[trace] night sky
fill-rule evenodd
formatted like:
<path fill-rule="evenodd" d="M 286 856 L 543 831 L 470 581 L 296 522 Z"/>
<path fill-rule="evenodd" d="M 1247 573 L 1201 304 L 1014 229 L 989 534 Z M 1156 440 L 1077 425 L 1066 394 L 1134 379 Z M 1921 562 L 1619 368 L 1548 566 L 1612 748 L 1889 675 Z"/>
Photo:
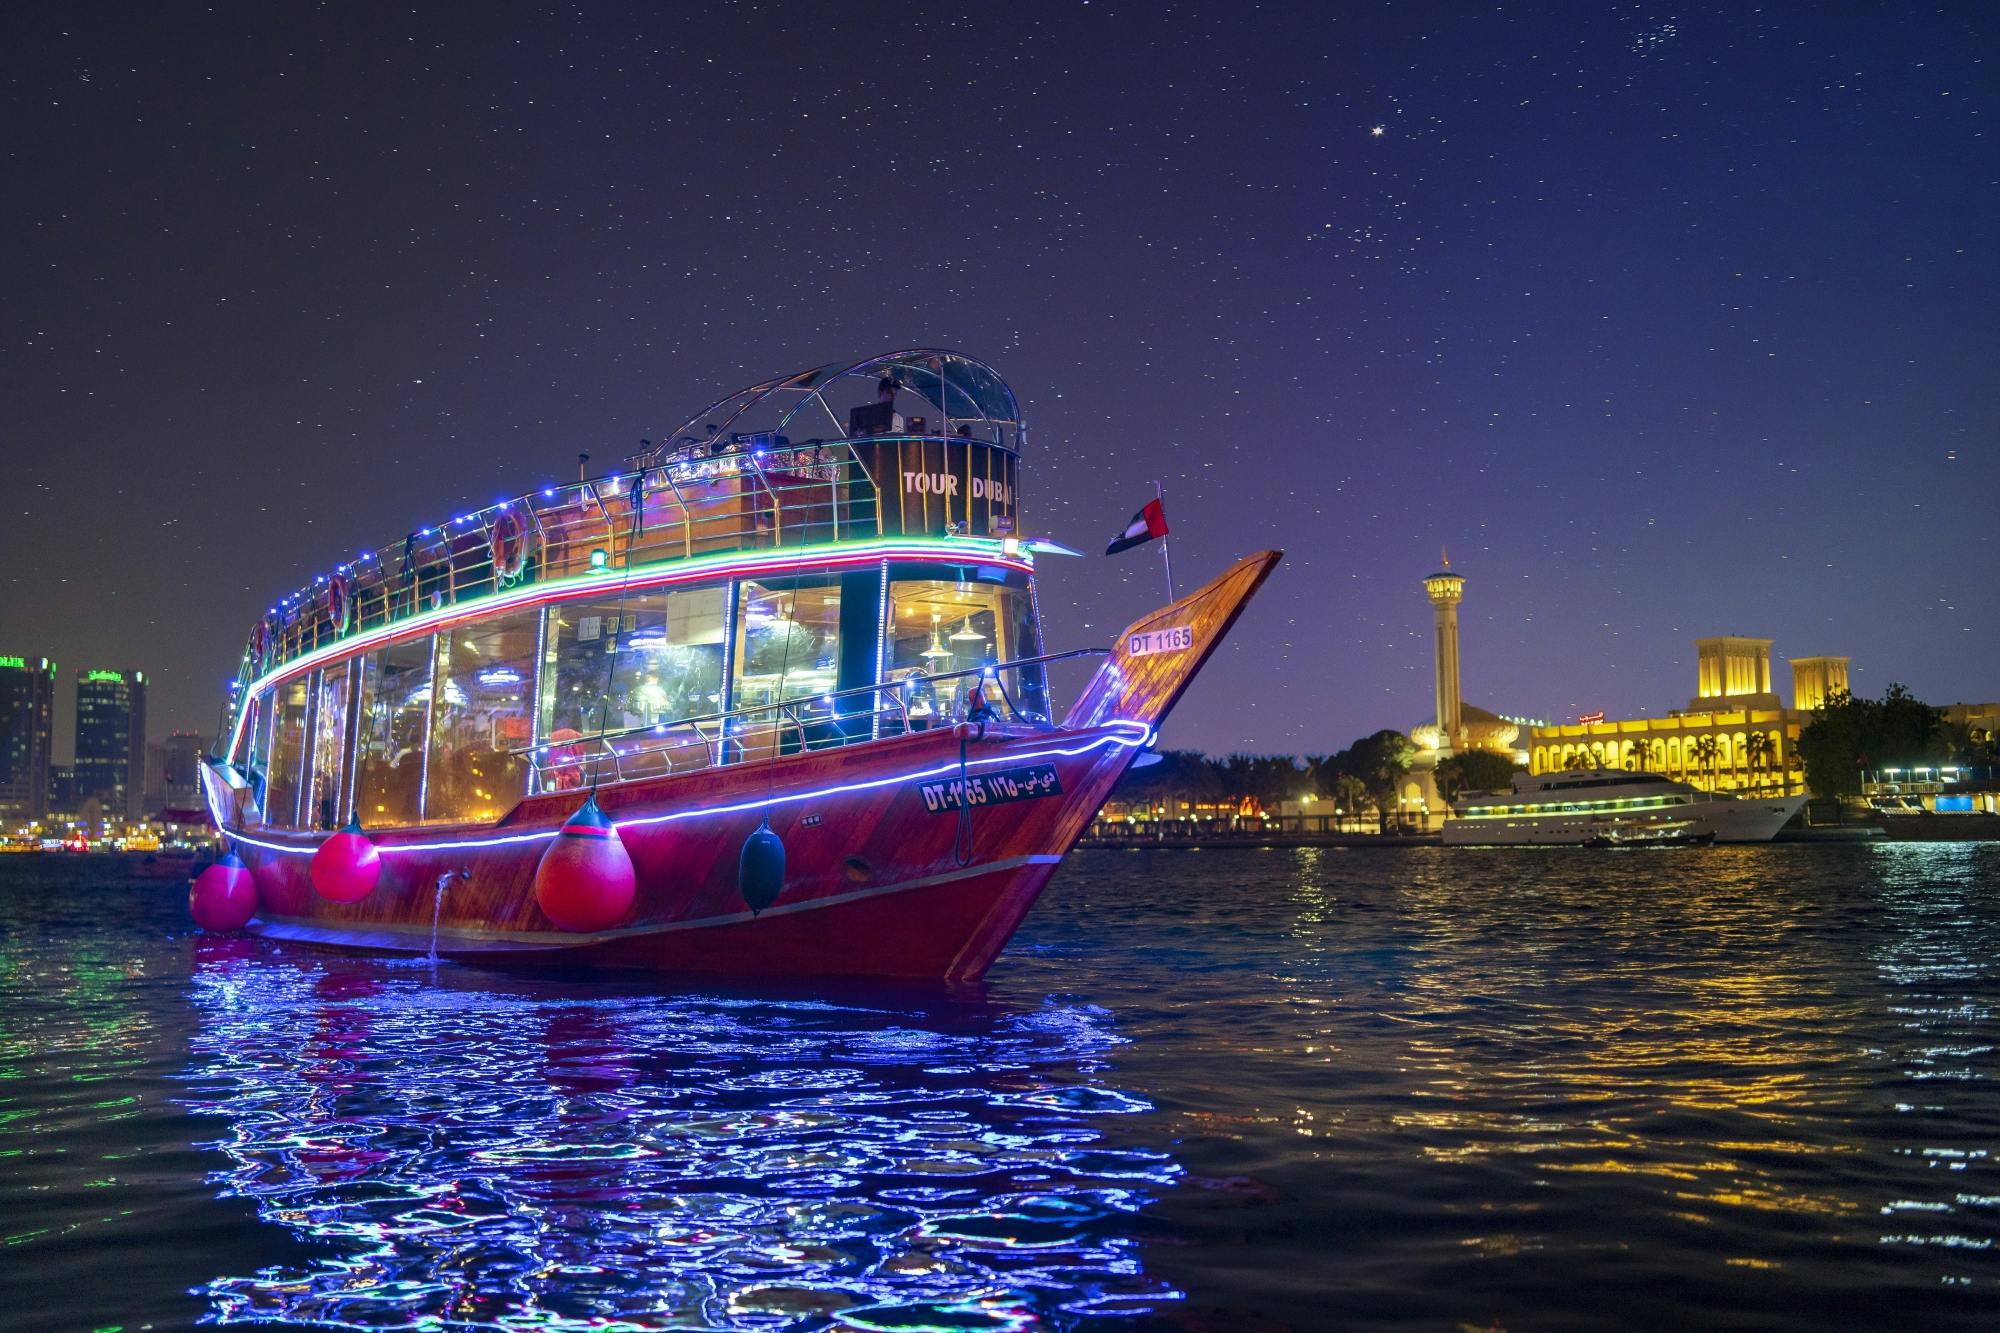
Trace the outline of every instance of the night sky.
<path fill-rule="evenodd" d="M 1775 655 L 1851 654 L 1858 692 L 1901 681 L 1932 702 L 1999 699 L 2000 155 L 1993 4 L 1740 7 L 1146 4 L 1057 5 L 927 6 L 19 6 L 8 13 L 0 337 L 0 651 L 149 671 L 152 730 L 210 728 L 252 618 L 309 577 L 423 524 L 565 477 L 582 449 L 608 465 L 713 398 L 754 379 L 850 355 L 935 344 L 992 360 L 1024 400 L 1024 525 L 1092 554 L 1042 563 L 1049 646 L 1101 643 L 1163 594 L 1152 550 L 1096 555 L 1161 480 L 1184 586 L 1251 548 L 1282 545 L 1290 557 L 1168 727 L 1169 745 L 1311 752 L 1430 716 L 1430 613 L 1419 584 L 1445 544 L 1462 575 L 1466 698 L 1509 714 L 1658 713 L 1693 693 L 1693 637 L 1718 632 L 1773 637 Z"/>

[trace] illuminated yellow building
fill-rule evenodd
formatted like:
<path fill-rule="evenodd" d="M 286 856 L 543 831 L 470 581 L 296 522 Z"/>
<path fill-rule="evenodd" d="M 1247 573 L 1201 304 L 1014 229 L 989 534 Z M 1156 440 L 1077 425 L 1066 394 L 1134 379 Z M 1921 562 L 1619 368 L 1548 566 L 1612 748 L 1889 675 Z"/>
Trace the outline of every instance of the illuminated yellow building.
<path fill-rule="evenodd" d="M 1671 711 L 1665 717 L 1594 721 L 1531 728 L 1528 744 L 1530 772 L 1544 773 L 1582 766 L 1653 771 L 1704 789 L 1803 791 L 1803 769 L 1795 751 L 1799 732 L 1830 693 L 1848 689 L 1847 657 L 1792 658 L 1793 689 L 1789 708 L 1772 688 L 1769 655 L 1772 640 L 1734 636 L 1697 639 L 1697 692 L 1686 710 Z"/>
<path fill-rule="evenodd" d="M 1810 711 L 1823 705 L 1832 694 L 1849 692 L 1848 659 L 1843 657 L 1813 657 L 1790 659 L 1794 684 L 1794 709 Z"/>

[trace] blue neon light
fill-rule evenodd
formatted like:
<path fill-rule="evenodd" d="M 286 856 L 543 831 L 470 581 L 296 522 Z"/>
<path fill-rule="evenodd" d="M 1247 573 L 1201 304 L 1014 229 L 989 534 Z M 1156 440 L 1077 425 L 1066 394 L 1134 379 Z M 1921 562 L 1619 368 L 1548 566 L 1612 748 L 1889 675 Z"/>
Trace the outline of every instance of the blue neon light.
<path fill-rule="evenodd" d="M 862 791 L 957 772 L 961 764 L 955 759 L 932 767 L 869 780 L 732 803 L 614 821 L 615 828 L 644 827 L 707 816 L 735 814 Z M 1070 747 L 1055 746 L 1024 752 L 1013 751 L 967 761 L 968 768 L 1052 757 L 1075 757 L 1108 746 L 1138 749 L 1150 743 L 1154 733 L 1147 724 L 1116 718 L 1105 725 L 1123 730 Z M 383 855 L 496 847 L 541 841 L 556 837 L 557 829 L 482 838 L 380 846 Z M 270 842 L 224 829 L 226 835 L 248 845 L 283 855 L 312 855 L 318 848 Z"/>

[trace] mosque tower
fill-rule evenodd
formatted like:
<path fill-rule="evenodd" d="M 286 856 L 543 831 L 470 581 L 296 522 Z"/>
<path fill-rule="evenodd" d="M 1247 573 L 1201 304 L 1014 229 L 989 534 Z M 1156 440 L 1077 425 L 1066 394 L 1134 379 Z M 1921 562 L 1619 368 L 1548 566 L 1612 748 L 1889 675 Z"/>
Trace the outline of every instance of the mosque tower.
<path fill-rule="evenodd" d="M 1435 615 L 1435 714 L 1440 754 L 1447 755 L 1464 746 L 1460 678 L 1458 608 L 1464 585 L 1463 578 L 1451 572 L 1447 552 L 1441 552 L 1442 568 L 1423 581 Z"/>

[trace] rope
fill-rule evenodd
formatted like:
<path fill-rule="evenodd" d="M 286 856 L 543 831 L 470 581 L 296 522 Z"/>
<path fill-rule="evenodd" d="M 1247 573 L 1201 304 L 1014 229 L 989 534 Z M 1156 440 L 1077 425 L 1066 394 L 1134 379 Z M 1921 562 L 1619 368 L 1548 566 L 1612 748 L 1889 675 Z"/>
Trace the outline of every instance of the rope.
<path fill-rule="evenodd" d="M 972 738 L 962 734 L 959 738 L 959 755 L 960 771 L 959 792 L 960 798 L 958 823 L 954 843 L 954 859 L 957 866 L 962 868 L 970 864 L 973 854 L 971 806 L 969 788 L 968 757 L 969 739 L 984 739 L 986 726 L 983 720 L 975 724 L 977 729 Z"/>

